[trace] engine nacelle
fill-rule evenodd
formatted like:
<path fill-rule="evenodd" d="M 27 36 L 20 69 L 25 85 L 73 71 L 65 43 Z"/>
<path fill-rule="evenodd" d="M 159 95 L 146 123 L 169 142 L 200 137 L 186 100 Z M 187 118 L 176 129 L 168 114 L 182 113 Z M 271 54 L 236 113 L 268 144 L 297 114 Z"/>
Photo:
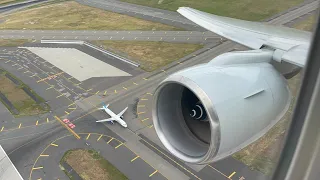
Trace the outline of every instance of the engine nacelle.
<path fill-rule="evenodd" d="M 188 68 L 171 75 L 161 83 L 154 94 L 153 109 L 152 113 L 155 130 L 164 146 L 174 155 L 184 161 L 191 163 L 204 164 L 216 161 L 224 158 L 240 150 L 255 141 L 263 135 L 280 120 L 287 110 L 291 100 L 291 96 L 286 81 L 282 75 L 269 63 L 260 61 L 259 63 L 239 64 L 228 64 L 216 66 L 209 63 Z"/>

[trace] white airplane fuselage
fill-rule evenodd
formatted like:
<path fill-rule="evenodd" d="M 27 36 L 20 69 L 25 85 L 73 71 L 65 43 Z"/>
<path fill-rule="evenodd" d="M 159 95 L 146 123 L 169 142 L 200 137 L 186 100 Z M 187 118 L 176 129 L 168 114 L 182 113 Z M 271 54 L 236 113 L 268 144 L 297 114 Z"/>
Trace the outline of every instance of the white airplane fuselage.
<path fill-rule="evenodd" d="M 109 109 L 105 107 L 104 106 L 104 110 L 116 121 L 122 126 L 125 127 L 127 127 L 127 125 L 125 121 L 121 119 L 121 117 L 116 114 Z"/>

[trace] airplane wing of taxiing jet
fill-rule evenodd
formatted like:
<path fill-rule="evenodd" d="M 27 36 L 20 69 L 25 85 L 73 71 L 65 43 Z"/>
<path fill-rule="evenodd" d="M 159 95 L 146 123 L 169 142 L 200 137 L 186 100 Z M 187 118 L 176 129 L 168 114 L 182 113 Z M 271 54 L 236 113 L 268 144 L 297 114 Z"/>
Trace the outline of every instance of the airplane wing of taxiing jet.
<path fill-rule="evenodd" d="M 112 118 L 107 118 L 109 119 L 105 119 L 96 121 L 97 122 L 111 122 L 115 120 Z"/>
<path fill-rule="evenodd" d="M 123 115 L 128 108 L 127 106 L 126 108 L 116 115 L 118 115 L 120 117 Z"/>
<path fill-rule="evenodd" d="M 243 45 L 253 49 L 269 48 L 270 49 L 275 50 L 274 56 L 277 56 L 273 59 L 280 62 L 283 61 L 302 67 L 305 65 L 307 58 L 308 51 L 310 46 L 311 38 L 311 33 L 309 32 L 299 30 L 285 27 L 281 26 L 273 26 L 258 22 L 254 22 L 218 16 L 187 7 L 180 7 L 177 11 L 184 16 L 190 20 L 206 29 L 226 38 Z"/>

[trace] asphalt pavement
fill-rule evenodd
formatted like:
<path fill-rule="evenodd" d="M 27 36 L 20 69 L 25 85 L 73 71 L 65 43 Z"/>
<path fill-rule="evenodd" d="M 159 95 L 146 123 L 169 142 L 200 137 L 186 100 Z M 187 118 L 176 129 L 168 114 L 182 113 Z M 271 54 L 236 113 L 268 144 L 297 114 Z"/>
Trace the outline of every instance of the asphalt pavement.
<path fill-rule="evenodd" d="M 34 39 L 39 40 L 43 39 L 72 40 L 109 40 L 132 41 L 161 41 L 166 42 L 189 43 L 206 43 L 215 42 L 220 40 L 222 38 L 211 32 L 185 31 L 106 31 L 84 30 L 0 30 L 0 38 L 7 39 Z"/>

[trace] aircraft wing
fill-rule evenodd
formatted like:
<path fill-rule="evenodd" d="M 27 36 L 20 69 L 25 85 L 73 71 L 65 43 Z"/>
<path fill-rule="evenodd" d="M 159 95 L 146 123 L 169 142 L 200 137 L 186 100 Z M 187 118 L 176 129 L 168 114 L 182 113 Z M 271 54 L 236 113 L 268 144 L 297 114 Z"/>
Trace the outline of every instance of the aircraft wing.
<path fill-rule="evenodd" d="M 114 121 L 114 119 L 112 118 L 107 118 L 109 119 L 105 119 L 96 121 L 97 122 L 107 122 Z"/>
<path fill-rule="evenodd" d="M 124 113 L 128 108 L 127 106 L 126 108 L 116 115 L 120 116 L 119 117 L 123 115 Z"/>
<path fill-rule="evenodd" d="M 276 50 L 277 55 L 281 55 L 279 61 L 285 61 L 296 65 L 302 67 L 304 66 L 307 59 L 307 57 L 311 40 L 311 33 L 309 32 L 294 29 L 280 26 L 273 26 L 257 22 L 253 22 L 214 15 L 197 10 L 187 7 L 180 7 L 177 11 L 184 16 L 190 20 L 206 29 L 226 38 L 243 45 L 253 49 L 259 49 L 263 47 L 268 47 L 272 49 Z"/>

